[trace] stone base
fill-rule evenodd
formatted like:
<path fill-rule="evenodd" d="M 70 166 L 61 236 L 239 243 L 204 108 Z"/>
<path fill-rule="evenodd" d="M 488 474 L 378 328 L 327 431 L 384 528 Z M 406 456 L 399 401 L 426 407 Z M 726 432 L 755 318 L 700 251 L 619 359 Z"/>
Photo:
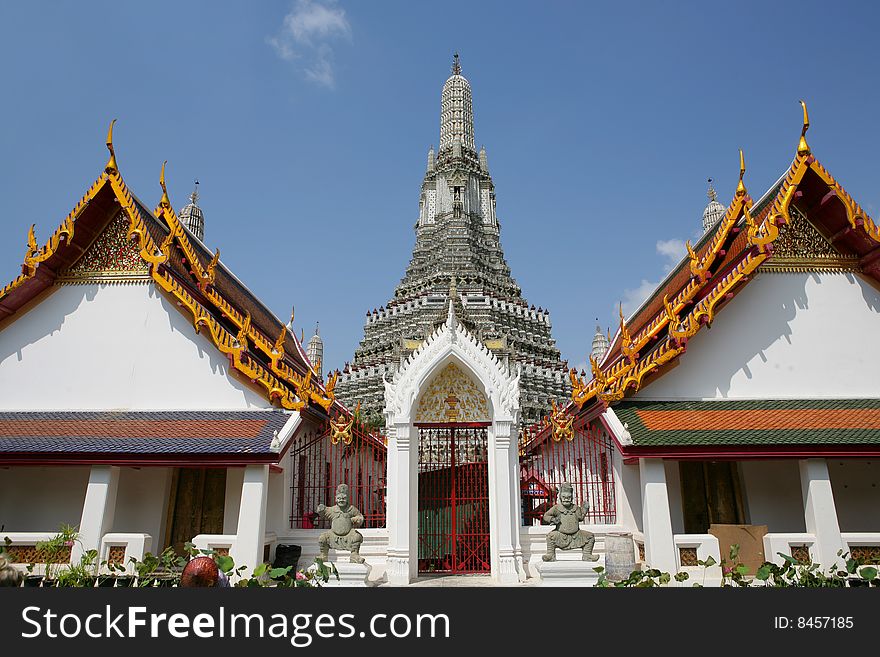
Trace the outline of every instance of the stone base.
<path fill-rule="evenodd" d="M 346 561 L 332 562 L 338 572 L 339 578 L 331 573 L 329 581 L 322 585 L 326 587 L 369 587 L 368 578 L 373 566 L 366 563 L 362 564 L 353 563 Z"/>
<path fill-rule="evenodd" d="M 539 563 L 536 568 L 540 575 L 540 586 L 559 587 L 594 587 L 598 581 L 600 575 L 593 569 L 604 565 L 604 555 L 599 555 L 599 560 L 590 562 L 582 560 L 580 551 L 557 551 L 557 561 Z"/>

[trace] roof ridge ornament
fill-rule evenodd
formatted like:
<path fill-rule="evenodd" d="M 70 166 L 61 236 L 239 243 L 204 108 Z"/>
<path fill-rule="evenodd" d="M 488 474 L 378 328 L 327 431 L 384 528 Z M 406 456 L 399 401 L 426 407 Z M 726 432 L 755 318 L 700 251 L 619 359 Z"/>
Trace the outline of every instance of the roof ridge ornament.
<path fill-rule="evenodd" d="M 165 168 L 167 164 L 167 160 L 165 160 L 162 165 L 161 169 L 160 178 L 160 186 L 162 190 L 162 196 L 160 202 L 160 207 L 167 209 L 171 208 L 170 200 L 168 196 L 165 178 Z"/>
<path fill-rule="evenodd" d="M 109 126 L 106 141 L 106 145 L 110 153 L 110 157 L 105 167 L 105 172 L 112 173 L 118 172 L 118 170 L 113 143 L 113 129 L 116 119 L 113 119 Z"/>
<path fill-rule="evenodd" d="M 454 332 L 457 326 L 457 320 L 452 299 L 450 299 L 449 302 L 447 318 L 446 322 L 446 326 L 449 330 Z"/>
<path fill-rule="evenodd" d="M 746 189 L 743 181 L 745 170 L 744 154 L 742 149 L 739 149 L 740 163 L 739 181 L 735 193 L 737 197 L 746 195 Z"/>
<path fill-rule="evenodd" d="M 808 112 L 806 104 L 804 100 L 799 100 L 803 110 L 803 124 L 802 131 L 797 151 L 798 155 L 811 155 L 811 150 L 805 138 L 805 136 L 810 126 Z"/>

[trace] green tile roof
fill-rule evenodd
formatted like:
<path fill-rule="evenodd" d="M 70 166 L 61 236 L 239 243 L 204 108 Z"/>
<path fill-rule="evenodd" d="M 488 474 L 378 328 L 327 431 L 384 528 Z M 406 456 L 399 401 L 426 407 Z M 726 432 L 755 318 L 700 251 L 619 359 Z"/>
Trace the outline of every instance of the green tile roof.
<path fill-rule="evenodd" d="M 634 447 L 711 446 L 839 446 L 880 445 L 880 399 L 844 400 L 727 400 L 705 401 L 648 401 L 626 400 L 614 405 L 613 410 L 630 433 Z"/>

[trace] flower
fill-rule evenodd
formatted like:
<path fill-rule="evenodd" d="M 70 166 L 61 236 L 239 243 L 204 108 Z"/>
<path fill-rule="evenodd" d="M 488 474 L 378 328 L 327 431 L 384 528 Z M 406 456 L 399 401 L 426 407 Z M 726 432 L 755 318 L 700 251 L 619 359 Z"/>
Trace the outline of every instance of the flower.
<path fill-rule="evenodd" d="M 305 580 L 306 578 L 305 574 L 301 571 L 300 571 L 296 573 L 296 579 L 299 580 Z"/>

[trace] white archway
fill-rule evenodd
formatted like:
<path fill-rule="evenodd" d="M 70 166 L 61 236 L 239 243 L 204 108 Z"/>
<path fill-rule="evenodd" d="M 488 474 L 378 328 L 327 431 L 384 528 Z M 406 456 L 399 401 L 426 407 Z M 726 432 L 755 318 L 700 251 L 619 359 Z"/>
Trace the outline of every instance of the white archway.
<path fill-rule="evenodd" d="M 417 444 L 418 434 L 413 424 L 416 406 L 423 390 L 439 371 L 451 363 L 456 364 L 479 384 L 488 401 L 490 416 L 488 461 L 491 571 L 493 578 L 500 582 L 516 582 L 525 579 L 519 535 L 520 515 L 519 466 L 518 461 L 519 373 L 511 374 L 489 350 L 458 322 L 451 301 L 447 319 L 405 362 L 392 381 L 385 381 L 385 413 L 388 436 L 387 521 L 389 540 L 387 558 L 389 583 L 397 585 L 407 584 L 417 576 L 418 560 L 417 510 L 418 500 Z"/>

